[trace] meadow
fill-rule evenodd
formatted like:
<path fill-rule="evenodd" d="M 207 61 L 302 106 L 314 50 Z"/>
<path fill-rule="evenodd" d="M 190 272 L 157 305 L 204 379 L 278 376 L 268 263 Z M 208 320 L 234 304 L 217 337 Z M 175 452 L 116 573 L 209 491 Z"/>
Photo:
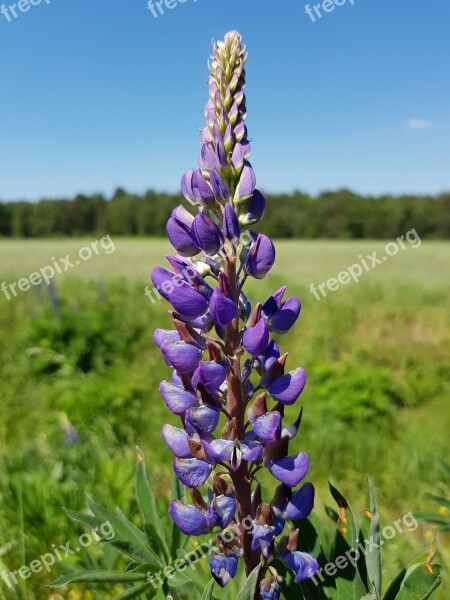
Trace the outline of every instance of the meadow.
<path fill-rule="evenodd" d="M 157 392 L 158 382 L 168 374 L 151 339 L 155 326 L 170 325 L 165 302 L 152 303 L 144 294 L 152 267 L 163 263 L 170 246 L 163 240 L 114 238 L 115 252 L 101 254 L 54 278 L 51 286 L 38 285 L 8 301 L 0 293 L 0 573 L 27 565 L 56 545 L 76 540 L 80 532 L 66 517 L 62 506 L 82 510 L 86 492 L 103 505 L 116 506 L 138 523 L 133 486 L 136 443 L 144 450 L 152 482 L 163 509 L 170 495 L 171 456 L 159 437 L 164 422 L 175 423 Z M 314 523 L 326 523 L 325 506 L 333 504 L 327 488 L 330 480 L 349 497 L 357 514 L 362 513 L 367 474 L 373 476 L 385 526 L 408 513 L 433 508 L 424 493 L 443 489 L 440 460 L 449 461 L 450 323 L 450 241 L 425 241 L 417 248 L 409 247 L 362 276 L 359 283 L 351 282 L 319 301 L 310 293 L 310 284 L 325 282 L 373 251 L 384 254 L 385 241 L 285 241 L 277 242 L 276 274 L 263 281 L 248 283 L 251 302 L 264 299 L 284 283 L 303 300 L 300 323 L 282 343 L 290 349 L 289 366 L 303 365 L 310 377 L 302 399 L 305 410 L 303 424 L 295 446 L 311 455 L 310 479 L 318 487 Z M 92 239 L 0 240 L 0 283 L 18 281 L 60 257 L 73 256 Z M 94 545 L 56 564 L 51 573 L 34 574 L 11 591 L 0 579 L 0 599 L 111 598 L 107 591 L 86 591 L 82 585 L 56 594 L 45 585 L 73 564 L 114 566 L 118 561 L 112 550 L 101 554 Z M 421 524 L 417 531 L 398 535 L 384 547 L 386 572 L 391 576 L 434 542 L 433 526 Z M 450 539 L 446 533 L 439 539 L 442 559 L 449 559 Z M 435 598 L 449 599 L 450 587 L 445 580 Z"/>

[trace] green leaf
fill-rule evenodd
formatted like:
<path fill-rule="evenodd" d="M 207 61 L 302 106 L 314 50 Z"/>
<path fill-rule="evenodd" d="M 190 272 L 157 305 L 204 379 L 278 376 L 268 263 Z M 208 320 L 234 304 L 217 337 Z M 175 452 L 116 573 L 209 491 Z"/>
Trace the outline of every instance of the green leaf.
<path fill-rule="evenodd" d="M 381 598 L 382 575 L 381 552 L 381 542 L 379 513 L 372 479 L 368 477 L 368 496 L 366 500 L 366 508 L 364 512 L 364 517 L 361 529 L 364 538 L 364 542 L 367 541 L 365 548 L 366 548 L 365 561 L 369 586 L 374 586 L 375 598 Z M 374 593 L 370 592 L 368 597 Z"/>
<path fill-rule="evenodd" d="M 433 494 L 426 494 L 425 496 L 426 498 L 431 500 L 440 506 L 444 507 L 450 510 L 450 499 L 441 496 L 437 496 Z"/>
<path fill-rule="evenodd" d="M 430 570 L 433 570 L 436 565 L 431 564 L 436 550 L 432 547 L 429 551 L 424 553 L 418 557 L 399 573 L 391 583 L 382 600 L 396 600 L 407 577 L 418 566 L 423 566 L 431 575 Z M 441 582 L 440 578 L 435 587 L 439 586 Z M 428 598 L 430 594 L 424 597 Z M 415 595 L 414 599 L 418 598 Z"/>
<path fill-rule="evenodd" d="M 146 529 L 150 534 L 151 539 L 157 549 L 158 552 L 163 554 L 167 562 L 170 561 L 169 551 L 163 528 L 157 508 L 155 496 L 148 479 L 147 475 L 144 454 L 138 447 L 137 449 L 136 487 L 139 505 L 146 525 Z"/>
<path fill-rule="evenodd" d="M 151 583 L 145 583 L 140 585 L 139 585 L 129 589 L 114 597 L 113 600 L 129 600 L 134 598 L 138 598 L 144 591 L 146 598 L 150 597 L 154 597 L 156 595 L 157 591 Z"/>
<path fill-rule="evenodd" d="M 211 579 L 207 586 L 206 587 L 202 595 L 201 600 L 212 600 L 213 598 L 212 593 L 215 581 L 214 579 Z"/>
<path fill-rule="evenodd" d="M 145 561 L 162 567 L 162 563 L 153 551 L 148 545 L 146 536 L 119 511 L 117 511 L 117 514 L 107 509 L 96 503 L 88 496 L 87 501 L 88 506 L 94 515 L 104 523 L 109 522 L 115 533 L 113 544 L 127 542 L 130 544 L 129 548 L 135 546 L 138 550 L 135 555 L 140 560 L 144 559 Z"/>
<path fill-rule="evenodd" d="M 171 539 L 171 556 L 175 558 L 177 554 L 177 550 L 183 549 L 186 545 L 189 538 L 189 536 L 187 536 L 172 522 Z M 172 485 L 172 499 L 175 500 L 184 501 L 185 489 L 183 485 L 176 476 L 177 475 L 173 474 Z"/>
<path fill-rule="evenodd" d="M 419 563 L 411 567 L 407 570 L 400 587 L 400 589 L 395 599 L 398 600 L 425 600 L 430 597 L 433 592 L 442 582 L 441 576 L 442 566 L 437 564 L 423 563 Z"/>
<path fill-rule="evenodd" d="M 146 574 L 142 573 L 126 573 L 110 571 L 83 571 L 67 574 L 57 579 L 51 583 L 51 587 L 61 587 L 71 583 L 120 583 L 145 581 L 147 578 Z"/>
<path fill-rule="evenodd" d="M 363 560 L 358 549 L 359 539 L 351 507 L 343 495 L 330 483 L 330 491 L 339 508 L 336 534 L 333 549 L 332 562 L 336 564 L 336 560 L 348 558 L 345 568 L 338 569 L 337 574 L 335 579 L 337 592 L 340 600 L 359 600 L 366 595 L 368 592 L 361 578 L 358 565 L 351 564 L 349 558 L 352 557 L 354 563 Z"/>
<path fill-rule="evenodd" d="M 236 600 L 254 600 L 261 565 L 258 565 L 250 574 L 239 591 Z"/>

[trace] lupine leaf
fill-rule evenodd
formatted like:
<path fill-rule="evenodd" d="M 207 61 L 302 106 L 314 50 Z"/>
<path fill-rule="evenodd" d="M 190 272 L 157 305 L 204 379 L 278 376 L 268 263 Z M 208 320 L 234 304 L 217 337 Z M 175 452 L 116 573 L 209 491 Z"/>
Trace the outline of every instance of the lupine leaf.
<path fill-rule="evenodd" d="M 333 549 L 332 561 L 335 562 L 337 558 L 351 556 L 357 558 L 359 539 L 351 507 L 343 495 L 330 483 L 330 491 L 339 508 L 339 518 L 336 526 L 337 528 Z M 339 569 L 335 579 L 339 600 L 359 600 L 369 593 L 362 581 L 357 564 L 355 567 L 349 563 L 345 568 Z"/>
<path fill-rule="evenodd" d="M 368 543 L 366 546 L 365 562 L 367 571 L 367 577 L 369 586 L 373 586 L 377 597 L 381 597 L 382 574 L 381 555 L 381 543 L 379 513 L 373 483 L 370 477 L 368 480 L 368 493 L 366 501 L 366 508 L 364 512 L 364 518 L 362 523 L 361 530 L 364 539 L 363 544 L 367 539 Z"/>
<path fill-rule="evenodd" d="M 119 510 L 117 514 L 107 509 L 96 503 L 88 496 L 87 503 L 89 508 L 99 520 L 100 518 L 102 523 L 109 522 L 115 533 L 115 537 L 113 545 L 119 542 L 126 542 L 140 550 L 137 554 L 138 560 L 144 559 L 145 561 L 162 567 L 163 566 L 160 560 L 149 546 L 145 534 L 132 524 Z"/>
<path fill-rule="evenodd" d="M 259 574 L 261 566 L 259 564 L 250 574 L 239 591 L 236 600 L 253 600 L 255 596 L 256 586 L 257 586 Z"/>
<path fill-rule="evenodd" d="M 433 494 L 426 494 L 425 496 L 426 498 L 431 500 L 440 506 L 441 506 L 445 507 L 450 510 L 450 499 L 441 496 L 437 496 Z"/>
<path fill-rule="evenodd" d="M 441 577 L 442 565 L 425 563 L 414 565 L 408 569 L 401 584 L 399 592 L 395 598 L 397 600 L 425 600 L 430 597 L 433 592 L 441 583 Z"/>
<path fill-rule="evenodd" d="M 215 581 L 214 579 L 211 579 L 207 586 L 206 587 L 202 595 L 201 600 L 212 600 L 213 598 L 212 593 Z"/>
<path fill-rule="evenodd" d="M 169 552 L 163 528 L 157 508 L 155 496 L 152 489 L 147 476 L 144 454 L 138 447 L 137 450 L 136 487 L 139 505 L 146 525 L 146 529 L 157 552 L 164 555 L 166 560 L 170 560 Z"/>
<path fill-rule="evenodd" d="M 436 550 L 432 547 L 429 552 L 421 555 L 406 568 L 401 571 L 392 582 L 385 594 L 383 600 L 418 600 L 424 600 L 429 597 L 436 588 L 440 585 L 441 581 L 440 573 L 442 569 L 442 565 L 431 564 Z M 417 585 L 417 593 L 410 589 L 412 585 Z M 424 595 L 420 595 L 422 589 L 428 590 Z M 415 595 L 407 596 L 413 591 Z"/>
<path fill-rule="evenodd" d="M 189 538 L 190 537 L 186 535 L 172 522 L 171 539 L 171 556 L 175 557 L 177 553 L 177 550 L 183 549 L 186 545 Z M 173 474 L 172 485 L 172 499 L 175 500 L 184 501 L 185 489 L 183 485 L 175 474 Z"/>
<path fill-rule="evenodd" d="M 120 583 L 146 581 L 146 573 L 126 573 L 110 571 L 83 571 L 67 574 L 57 579 L 51 583 L 51 587 L 61 587 L 71 583 Z"/>
<path fill-rule="evenodd" d="M 145 598 L 151 598 L 156 595 L 157 591 L 151 583 L 145 583 L 129 589 L 114 597 L 113 600 L 130 600 L 134 598 L 138 598 L 140 596 L 145 592 Z"/>

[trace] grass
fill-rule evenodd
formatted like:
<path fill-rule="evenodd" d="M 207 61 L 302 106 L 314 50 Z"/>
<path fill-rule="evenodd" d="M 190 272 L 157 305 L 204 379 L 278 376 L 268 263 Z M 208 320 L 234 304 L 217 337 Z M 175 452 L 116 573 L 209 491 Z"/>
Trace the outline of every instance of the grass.
<path fill-rule="evenodd" d="M 61 510 L 62 505 L 80 509 L 85 491 L 104 504 L 118 503 L 126 514 L 135 514 L 132 485 L 133 447 L 136 442 L 146 451 L 151 477 L 160 497 L 167 497 L 170 479 L 170 455 L 158 437 L 163 422 L 174 422 L 156 392 L 158 382 L 168 374 L 151 342 L 151 332 L 159 324 L 169 325 L 165 302 L 151 303 L 143 293 L 152 267 L 161 263 L 169 248 L 162 240 L 115 239 L 115 253 L 101 254 L 54 278 L 55 288 L 36 287 L 7 302 L 0 294 L 0 364 L 2 383 L 0 390 L 0 548 L 13 541 L 15 545 L 0 557 L 8 568 L 21 566 L 23 550 L 27 563 L 45 553 L 52 544 L 75 539 L 76 534 Z M 438 459 L 449 459 L 450 332 L 448 267 L 450 242 L 423 242 L 419 248 L 408 247 L 378 267 L 318 302 L 309 291 L 310 283 L 320 284 L 376 250 L 383 257 L 385 242 L 280 241 L 277 245 L 277 262 L 273 277 L 261 282 L 248 282 L 251 301 L 263 299 L 283 283 L 302 298 L 303 308 L 299 325 L 281 341 L 283 350 L 290 349 L 289 367 L 304 366 L 310 379 L 301 400 L 305 407 L 304 423 L 296 447 L 306 450 L 311 456 L 310 478 L 317 485 L 318 497 L 315 519 L 324 521 L 323 505 L 331 503 L 326 484 L 329 479 L 352 499 L 357 513 L 362 513 L 366 475 L 370 473 L 375 481 L 385 526 L 411 511 L 430 508 L 423 494 L 436 488 L 440 477 Z M 51 257 L 73 256 L 92 240 L 0 240 L 0 280 L 10 284 L 52 262 Z M 397 536 L 386 548 L 386 569 L 391 577 L 432 541 L 432 529 L 422 525 L 416 532 Z M 66 414 L 81 436 L 79 445 L 66 444 L 60 425 Z M 49 577 L 45 573 L 27 581 L 29 597 L 37 599 Z M 74 561 L 100 560 L 92 548 L 88 557 L 76 556 Z M 443 555 L 448 557 L 449 539 L 441 537 Z M 443 586 L 437 598 L 448 598 L 450 589 Z M 23 510 L 18 515 L 17 502 L 22 493 Z M 294 408 L 287 415 L 295 420 Z"/>

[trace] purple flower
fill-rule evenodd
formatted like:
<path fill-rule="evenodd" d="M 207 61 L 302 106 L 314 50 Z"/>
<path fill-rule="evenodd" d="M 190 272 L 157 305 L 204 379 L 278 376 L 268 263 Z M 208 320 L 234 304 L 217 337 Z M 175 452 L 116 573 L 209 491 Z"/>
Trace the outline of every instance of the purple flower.
<path fill-rule="evenodd" d="M 271 240 L 266 236 L 260 233 L 248 253 L 244 267 L 246 274 L 258 279 L 263 279 L 268 275 L 275 261 L 275 249 Z"/>
<path fill-rule="evenodd" d="M 265 444 L 274 444 L 279 440 L 281 432 L 281 426 L 282 420 L 281 415 L 277 410 L 272 412 L 268 412 L 255 420 L 253 424 L 253 430 L 259 440 Z"/>
<path fill-rule="evenodd" d="M 179 529 L 187 535 L 199 536 L 207 532 L 208 527 L 205 514 L 199 509 L 190 505 L 186 505 L 179 501 L 176 500 L 171 502 L 168 512 Z"/>
<path fill-rule="evenodd" d="M 290 405 L 294 403 L 302 392 L 306 383 L 306 374 L 303 368 L 298 368 L 274 380 L 267 386 L 267 390 L 274 399 L 286 405 Z"/>
<path fill-rule="evenodd" d="M 207 406 L 201 406 L 197 407 L 191 408 L 187 411 L 185 422 L 186 430 L 191 434 L 198 433 L 201 437 L 211 435 L 217 427 L 219 419 L 219 412 L 216 410 Z"/>
<path fill-rule="evenodd" d="M 248 162 L 243 168 L 238 186 L 237 186 L 234 198 L 235 205 L 239 205 L 251 198 L 255 190 L 256 184 L 256 178 L 253 170 L 250 164 Z"/>
<path fill-rule="evenodd" d="M 201 382 L 208 392 L 212 393 L 220 388 L 226 377 L 226 369 L 220 364 L 213 361 L 207 362 L 200 362 L 192 377 L 192 385 L 195 389 Z"/>
<path fill-rule="evenodd" d="M 229 196 L 229 191 L 225 183 L 216 170 L 212 170 L 210 174 L 210 181 L 216 201 L 220 203 L 220 204 L 224 204 L 228 202 Z"/>
<path fill-rule="evenodd" d="M 269 298 L 263 306 L 262 313 L 264 318 L 268 321 L 270 329 L 277 334 L 284 334 L 288 332 L 297 320 L 300 313 L 301 307 L 300 301 L 297 297 L 293 296 L 282 302 L 282 298 L 286 290 L 286 286 L 283 286 Z"/>
<path fill-rule="evenodd" d="M 218 288 L 213 291 L 210 301 L 210 313 L 215 324 L 221 327 L 224 327 L 230 323 L 237 315 L 237 308 L 235 302 L 229 298 L 227 298 Z"/>
<path fill-rule="evenodd" d="M 237 507 L 235 498 L 230 496 L 224 495 L 219 495 L 214 499 L 213 504 L 213 510 L 215 514 L 217 522 L 222 529 L 224 529 L 231 523 L 234 518 L 236 511 Z"/>
<path fill-rule="evenodd" d="M 236 556 L 227 556 L 220 554 L 214 554 L 209 561 L 210 570 L 212 575 L 218 584 L 223 588 L 236 576 L 238 563 Z"/>
<path fill-rule="evenodd" d="M 256 189 L 248 202 L 244 206 L 240 213 L 239 218 L 239 222 L 243 225 L 248 225 L 253 224 L 259 222 L 262 218 L 264 214 L 266 207 L 266 200 L 262 193 Z"/>
<path fill-rule="evenodd" d="M 315 490 L 313 485 L 308 482 L 303 485 L 297 492 L 295 492 L 282 511 L 283 516 L 287 519 L 292 520 L 297 520 L 306 519 L 310 514 L 314 506 Z"/>
<path fill-rule="evenodd" d="M 309 459 L 307 454 L 303 452 L 300 453 L 287 457 L 275 462 L 273 462 L 269 468 L 273 476 L 278 480 L 290 487 L 296 487 L 305 476 L 309 467 Z"/>
<path fill-rule="evenodd" d="M 243 335 L 243 347 L 254 357 L 255 357 L 263 353 L 267 348 L 269 341 L 269 333 L 265 319 L 260 319 L 256 325 L 247 329 Z"/>
<path fill-rule="evenodd" d="M 203 212 L 199 212 L 194 219 L 192 229 L 195 242 L 198 248 L 210 255 L 213 255 L 217 253 L 223 244 L 224 240 L 222 232 L 218 226 L 207 216 Z"/>
<path fill-rule="evenodd" d="M 170 410 L 175 414 L 182 415 L 189 409 L 195 407 L 198 403 L 197 397 L 191 392 L 182 387 L 166 381 L 162 381 L 160 384 L 159 389 L 160 394 Z"/>
<path fill-rule="evenodd" d="M 223 215 L 223 229 L 225 237 L 231 241 L 236 244 L 240 237 L 240 228 L 237 216 L 234 210 L 231 205 L 227 203 L 224 208 Z"/>
<path fill-rule="evenodd" d="M 197 366 L 200 360 L 202 353 L 201 349 L 196 346 L 181 341 L 179 342 L 174 342 L 169 339 L 164 339 L 161 343 L 160 347 L 161 353 L 167 365 L 174 367 L 179 374 L 187 374 L 193 371 Z"/>
<path fill-rule="evenodd" d="M 172 216 L 167 223 L 166 230 L 169 240 L 173 246 L 181 256 L 193 256 L 199 253 L 199 249 L 196 245 L 191 231 L 194 218 L 190 214 L 183 206 L 179 206 L 172 212 Z"/>
<path fill-rule="evenodd" d="M 269 334 L 286 334 L 299 318 L 301 306 L 295 295 L 283 301 L 286 287 L 281 287 L 263 304 L 256 302 L 253 309 L 243 288 L 249 275 L 260 280 L 269 274 L 275 262 L 275 247 L 267 236 L 249 231 L 250 243 L 240 247 L 241 227 L 260 221 L 266 208 L 266 199 L 256 188 L 256 177 L 250 162 L 250 148 L 246 125 L 245 73 L 246 51 L 239 33 L 232 31 L 215 44 L 209 66 L 209 97 L 205 107 L 206 126 L 200 132 L 201 146 L 198 169 L 189 171 L 183 176 L 181 184 L 183 195 L 197 209 L 194 216 L 180 206 L 173 211 L 167 223 L 167 236 L 177 252 L 177 256 L 166 256 L 173 271 L 156 266 L 151 275 L 154 286 L 174 310 L 168 310 L 175 330 L 158 328 L 153 336 L 167 365 L 173 368 L 169 381 L 160 382 L 159 391 L 168 408 L 182 419 L 179 427 L 164 425 L 161 436 L 174 457 L 173 469 L 179 480 L 190 489 L 193 506 L 175 500 L 170 505 L 169 512 L 176 526 L 187 535 L 203 535 L 215 527 L 221 528 L 216 537 L 221 552 L 210 557 L 212 577 L 223 587 L 236 575 L 239 559 L 244 556 L 247 572 L 253 567 L 241 546 L 243 539 L 251 542 L 254 558 L 281 559 L 292 569 L 298 582 L 314 574 L 318 562 L 307 554 L 296 551 L 298 531 L 290 534 L 288 542 L 274 543 L 285 527 L 285 519 L 297 521 L 310 515 L 314 502 L 314 488 L 310 482 L 295 490 L 308 471 L 309 459 L 305 453 L 289 454 L 289 445 L 299 430 L 302 412 L 291 426 L 284 423 L 284 405 L 292 405 L 302 392 L 306 381 L 305 371 L 299 367 L 285 374 L 286 357 Z M 271 562 L 270 575 L 260 583 L 261 600 L 280 600 L 281 577 L 275 571 L 276 562 Z M 261 469 L 267 469 L 280 484 L 272 501 L 264 502 L 262 487 L 252 475 Z M 245 519 L 252 505 L 252 531 L 243 534 Z M 278 404 L 271 410 L 267 407 L 270 397 Z M 208 483 L 206 499 L 199 488 Z M 233 533 L 232 540 L 227 539 L 224 531 Z"/>
<path fill-rule="evenodd" d="M 286 553 L 283 557 L 283 559 L 286 564 L 295 574 L 295 583 L 299 583 L 314 576 L 320 567 L 316 559 L 307 553 L 298 551 Z"/>
<path fill-rule="evenodd" d="M 196 488 L 205 484 L 212 470 L 212 465 L 200 460 L 193 458 L 188 459 L 176 459 L 173 463 L 174 472 L 183 484 L 190 488 Z"/>
<path fill-rule="evenodd" d="M 161 344 L 163 340 L 168 339 L 174 342 L 180 341 L 180 337 L 178 331 L 174 330 L 166 330 L 158 328 L 154 332 L 153 337 L 155 344 L 160 348 Z"/>
<path fill-rule="evenodd" d="M 203 175 L 200 170 L 194 171 L 191 170 L 183 176 L 181 184 L 181 190 L 186 199 L 193 204 L 198 204 L 201 206 L 207 206 L 213 204 L 215 200 L 214 194 L 210 186 Z"/>
<path fill-rule="evenodd" d="M 192 453 L 188 444 L 189 437 L 185 430 L 177 428 L 171 425 L 164 425 L 161 434 L 164 441 L 173 454 L 178 458 L 192 458 Z"/>
<path fill-rule="evenodd" d="M 280 600 L 281 594 L 282 589 L 276 578 L 272 577 L 263 580 L 260 585 L 261 600 Z"/>

